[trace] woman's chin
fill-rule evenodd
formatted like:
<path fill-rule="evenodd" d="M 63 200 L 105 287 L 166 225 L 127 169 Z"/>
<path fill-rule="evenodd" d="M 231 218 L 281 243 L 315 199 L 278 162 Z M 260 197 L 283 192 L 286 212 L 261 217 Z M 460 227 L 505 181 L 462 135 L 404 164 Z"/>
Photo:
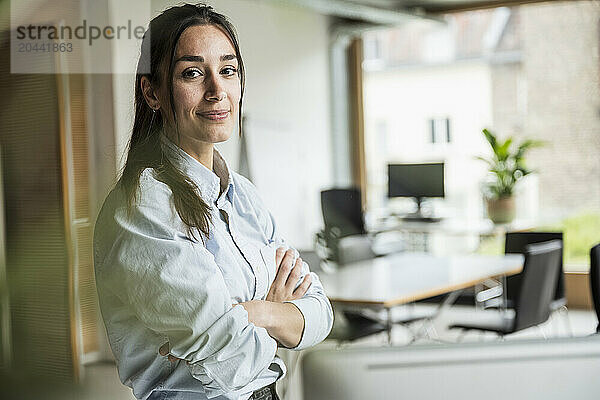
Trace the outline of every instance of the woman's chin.
<path fill-rule="evenodd" d="M 194 141 L 198 141 L 215 144 L 227 141 L 232 135 L 234 128 L 229 124 L 225 125 L 219 126 L 205 126 L 207 125 L 199 126 L 195 126 L 192 131 L 187 134 L 182 135 L 190 138 Z"/>
<path fill-rule="evenodd" d="M 204 140 L 205 141 L 213 144 L 217 144 L 225 142 L 231 137 L 231 134 L 214 134 L 216 135 L 211 135 Z"/>

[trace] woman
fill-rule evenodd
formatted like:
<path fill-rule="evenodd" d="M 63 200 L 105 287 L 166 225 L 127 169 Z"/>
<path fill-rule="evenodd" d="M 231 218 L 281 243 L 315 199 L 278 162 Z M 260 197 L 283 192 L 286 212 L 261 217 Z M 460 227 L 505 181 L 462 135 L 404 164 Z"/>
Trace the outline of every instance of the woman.
<path fill-rule="evenodd" d="M 272 218 L 249 181 L 229 169 L 213 145 L 228 139 L 240 121 L 244 82 L 244 68 L 234 28 L 224 16 L 203 5 L 184 5 L 171 8 L 152 20 L 143 40 L 135 87 L 135 119 L 126 162 L 121 179 L 106 200 L 96 223 L 94 243 L 96 278 L 101 309 L 122 382 L 131 387 L 137 398 L 166 399 L 277 399 L 274 382 L 285 374 L 285 364 L 274 354 L 278 345 L 299 350 L 321 342 L 330 331 L 333 319 L 332 311 L 318 278 L 279 236 Z"/>

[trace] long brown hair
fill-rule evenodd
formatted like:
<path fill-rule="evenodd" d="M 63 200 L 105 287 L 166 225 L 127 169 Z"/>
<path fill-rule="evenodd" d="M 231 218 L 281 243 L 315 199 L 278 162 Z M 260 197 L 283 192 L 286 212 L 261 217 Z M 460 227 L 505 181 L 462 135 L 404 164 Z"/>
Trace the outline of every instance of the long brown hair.
<path fill-rule="evenodd" d="M 208 237 L 210 221 L 209 205 L 205 203 L 199 195 L 199 190 L 193 181 L 164 156 L 160 138 L 165 121 L 161 112 L 154 112 L 146 102 L 141 87 L 141 78 L 146 75 L 154 89 L 166 84 L 171 109 L 162 111 L 171 112 L 173 120 L 177 123 L 174 106 L 172 78 L 176 45 L 181 35 L 188 27 L 200 25 L 214 25 L 219 27 L 228 35 L 234 46 L 239 65 L 238 69 L 241 83 L 241 95 L 239 105 L 239 132 L 241 136 L 242 122 L 242 103 L 245 79 L 245 73 L 236 33 L 233 26 L 225 16 L 214 11 L 211 7 L 204 4 L 186 4 L 167 9 L 151 21 L 142 41 L 135 82 L 135 117 L 125 165 L 119 182 L 124 188 L 130 211 L 136 200 L 140 176 L 144 169 L 152 168 L 156 171 L 158 179 L 168 185 L 172 192 L 174 206 L 181 219 L 188 228 L 188 233 L 194 238 L 194 227 Z"/>

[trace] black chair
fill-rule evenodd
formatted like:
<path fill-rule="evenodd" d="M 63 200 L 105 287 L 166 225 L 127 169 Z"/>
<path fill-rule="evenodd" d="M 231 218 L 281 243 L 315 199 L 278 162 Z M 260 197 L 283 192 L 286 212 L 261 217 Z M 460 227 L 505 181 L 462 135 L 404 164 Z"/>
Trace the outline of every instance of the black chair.
<path fill-rule="evenodd" d="M 404 250 L 405 244 L 403 239 L 396 233 L 384 230 L 377 232 L 367 232 L 363 215 L 360 190 L 356 188 L 338 188 L 321 191 L 321 205 L 325 228 L 316 235 L 316 248 L 321 249 L 325 259 L 341 265 L 364 260 L 397 252 Z"/>
<path fill-rule="evenodd" d="M 521 232 L 507 232 L 505 238 L 505 254 L 524 254 L 526 246 L 532 244 L 554 240 L 558 240 L 563 241 L 563 233 L 561 232 L 519 231 Z M 563 259 L 563 252 L 561 248 L 560 262 L 560 266 L 555 290 L 551 304 L 551 310 L 555 311 L 565 307 L 567 302 L 566 299 L 564 284 Z M 506 304 L 503 305 L 507 308 L 513 308 L 517 301 L 521 285 L 522 274 L 512 275 L 506 278 Z"/>
<path fill-rule="evenodd" d="M 600 243 L 591 249 L 590 254 L 590 280 L 592 297 L 594 306 L 599 323 L 596 329 L 596 333 L 600 333 Z"/>
<path fill-rule="evenodd" d="M 494 332 L 502 336 L 535 326 L 547 321 L 551 312 L 550 305 L 554 296 L 562 252 L 562 242 L 558 240 L 528 245 L 525 250 L 525 260 L 513 316 L 507 316 L 500 314 L 495 314 L 493 319 L 480 322 L 453 323 L 448 327 L 452 329 L 473 330 Z"/>
<path fill-rule="evenodd" d="M 344 237 L 359 234 L 366 234 L 361 201 L 361 193 L 359 189 L 355 188 L 344 188 L 332 189 L 321 191 L 321 204 L 324 222 L 326 229 L 335 230 L 336 237 Z"/>
<path fill-rule="evenodd" d="M 367 233 L 365 227 L 361 201 L 361 193 L 359 189 L 353 188 L 339 188 L 321 191 L 321 205 L 325 229 L 317 235 L 317 242 L 322 244 L 323 248 L 327 249 L 326 259 L 340 264 L 345 264 L 372 258 L 376 256 L 372 248 L 372 239 Z"/>

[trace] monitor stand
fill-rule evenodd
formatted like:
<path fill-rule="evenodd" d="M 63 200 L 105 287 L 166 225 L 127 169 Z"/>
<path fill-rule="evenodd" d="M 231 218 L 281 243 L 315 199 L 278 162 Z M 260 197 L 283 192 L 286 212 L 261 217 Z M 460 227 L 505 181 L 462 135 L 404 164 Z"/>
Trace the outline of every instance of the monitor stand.
<path fill-rule="evenodd" d="M 412 222 L 430 222 L 428 223 L 436 222 L 440 222 L 442 218 L 436 217 L 426 216 L 422 214 L 421 203 L 422 205 L 423 198 L 419 197 L 415 199 L 417 203 L 417 211 L 413 213 L 406 214 L 401 217 L 403 221 Z"/>

